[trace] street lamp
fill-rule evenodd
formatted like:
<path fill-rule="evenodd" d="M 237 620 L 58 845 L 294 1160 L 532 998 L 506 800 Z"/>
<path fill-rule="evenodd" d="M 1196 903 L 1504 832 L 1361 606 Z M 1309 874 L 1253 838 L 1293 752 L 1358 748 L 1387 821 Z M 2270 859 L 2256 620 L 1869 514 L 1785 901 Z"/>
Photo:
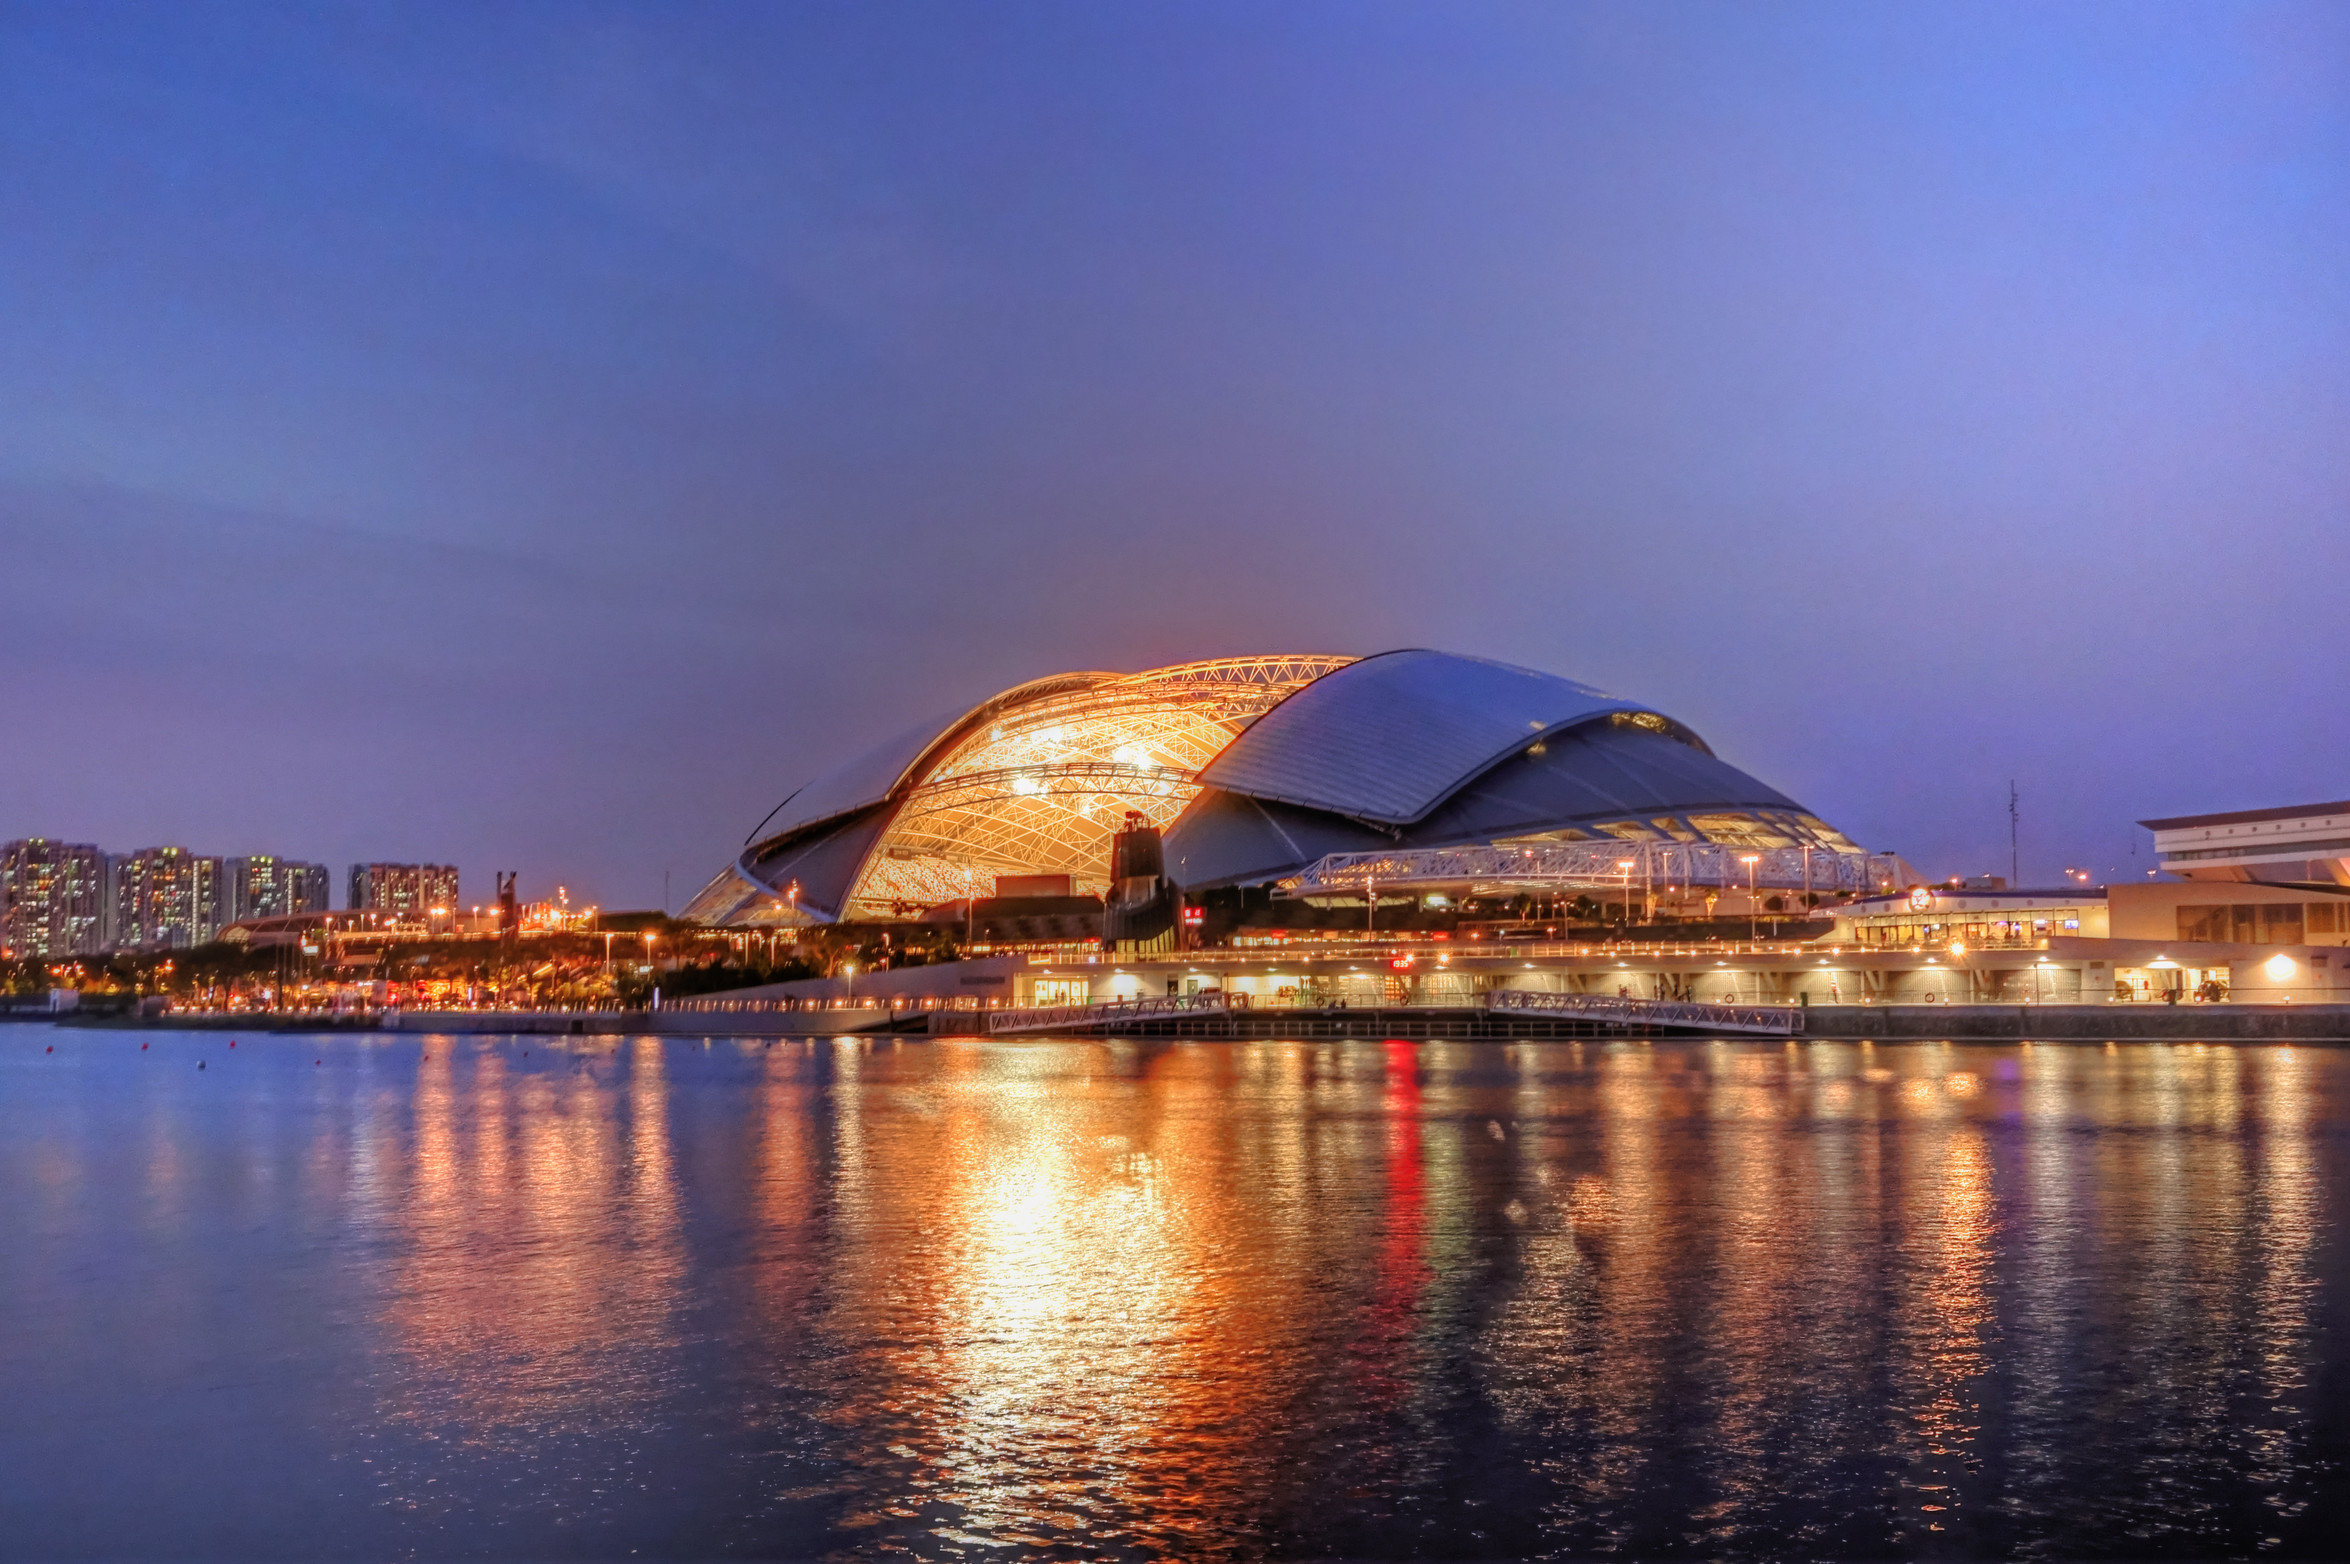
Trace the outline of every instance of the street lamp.
<path fill-rule="evenodd" d="M 1627 936 L 1628 937 L 1631 920 L 1629 901 L 1629 875 L 1635 861 L 1626 857 L 1617 861 L 1622 883 L 1620 904 Z"/>
<path fill-rule="evenodd" d="M 1748 867 L 1750 883 L 1750 943 L 1759 941 L 1758 896 L 1758 876 L 1759 854 L 1743 854 L 1739 859 Z"/>

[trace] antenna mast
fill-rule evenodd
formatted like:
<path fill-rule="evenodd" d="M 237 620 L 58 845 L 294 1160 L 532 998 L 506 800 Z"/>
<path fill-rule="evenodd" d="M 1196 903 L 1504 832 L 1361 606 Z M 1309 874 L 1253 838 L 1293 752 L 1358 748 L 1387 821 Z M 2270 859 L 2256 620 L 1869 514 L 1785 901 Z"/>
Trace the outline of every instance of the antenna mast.
<path fill-rule="evenodd" d="M 2018 837 L 2018 796 L 2015 783 L 2011 778 L 2008 805 L 2011 830 L 2011 868 L 2010 889 L 2020 888 Z"/>

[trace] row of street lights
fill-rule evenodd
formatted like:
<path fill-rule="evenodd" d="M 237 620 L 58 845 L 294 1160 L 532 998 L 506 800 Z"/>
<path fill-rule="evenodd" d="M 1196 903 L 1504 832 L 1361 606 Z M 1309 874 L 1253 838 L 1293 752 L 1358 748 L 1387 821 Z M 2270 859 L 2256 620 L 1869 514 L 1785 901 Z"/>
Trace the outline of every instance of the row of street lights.
<path fill-rule="evenodd" d="M 1759 889 L 1758 882 L 1759 854 L 1742 854 L 1738 860 L 1748 867 L 1749 875 L 1750 942 L 1759 939 Z M 1631 922 L 1629 895 L 1629 876 L 1637 860 L 1626 858 L 1618 860 L 1617 866 L 1622 873 L 1621 901 L 1627 925 Z"/>

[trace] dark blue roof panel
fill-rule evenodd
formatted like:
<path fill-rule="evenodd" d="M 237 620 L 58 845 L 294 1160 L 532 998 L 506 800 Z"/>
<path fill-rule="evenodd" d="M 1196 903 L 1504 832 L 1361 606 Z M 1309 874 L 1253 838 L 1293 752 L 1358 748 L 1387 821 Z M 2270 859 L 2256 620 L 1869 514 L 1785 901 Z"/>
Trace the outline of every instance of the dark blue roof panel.
<path fill-rule="evenodd" d="M 1203 771 L 1201 781 L 1212 787 L 1393 826 L 1423 819 L 1460 788 L 1514 752 L 1546 735 L 1616 713 L 1639 713 L 1648 709 L 1576 682 L 1508 664 L 1424 650 L 1406 650 L 1365 658 L 1306 685 L 1253 724 Z"/>
<path fill-rule="evenodd" d="M 1615 820 L 1727 810 L 1802 811 L 1794 800 L 1704 751 L 1645 727 L 1597 723 L 1546 740 L 1537 755 L 1527 745 L 1463 787 L 1421 821 L 1402 828 L 1378 828 L 1327 812 L 1210 789 L 1169 828 L 1164 845 L 1170 876 L 1189 888 L 1259 883 L 1298 872 L 1329 853 L 1473 845 Z"/>
<path fill-rule="evenodd" d="M 936 740 L 963 718 L 960 711 L 940 715 L 910 727 L 811 781 L 789 796 L 753 833 L 755 840 L 769 841 L 883 801 Z"/>

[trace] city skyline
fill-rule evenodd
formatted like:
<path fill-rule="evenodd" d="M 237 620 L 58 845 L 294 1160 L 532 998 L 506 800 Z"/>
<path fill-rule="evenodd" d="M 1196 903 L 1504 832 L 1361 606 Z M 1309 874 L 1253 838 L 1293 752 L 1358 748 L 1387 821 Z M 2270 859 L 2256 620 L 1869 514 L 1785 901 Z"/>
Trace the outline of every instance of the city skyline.
<path fill-rule="evenodd" d="M 233 924 L 333 911 L 374 912 L 422 927 L 445 915 L 453 921 L 463 911 L 458 870 L 446 864 L 352 863 L 341 908 L 334 905 L 334 874 L 326 864 L 272 854 L 209 854 L 170 843 L 117 852 L 98 844 L 32 836 L 0 841 L 0 958 L 48 959 L 195 948 L 217 939 Z"/>
<path fill-rule="evenodd" d="M 1856 836 L 1937 874 L 2006 871 L 2009 781 L 2021 790 L 2023 877 L 2151 867 L 2138 819 L 2341 793 L 2323 625 L 2350 508 L 2350 272 L 2342 13 L 2310 6 L 1943 12 L 1897 25 L 1859 9 L 1414 11 L 1070 10 L 1034 35 L 1000 13 L 909 7 L 905 26 L 828 12 L 515 7 L 322 13 L 12 11 L 0 30 L 11 137 L 0 195 L 0 543 L 16 568 L 0 651 L 18 669 L 0 711 L 47 742 L 0 778 L 0 831 L 80 842 L 301 843 L 321 862 L 445 860 L 624 907 L 673 905 L 786 793 L 881 736 L 878 713 L 951 708 L 1030 677 L 1289 647 L 1329 653 L 1444 647 L 1650 694 Z"/>

